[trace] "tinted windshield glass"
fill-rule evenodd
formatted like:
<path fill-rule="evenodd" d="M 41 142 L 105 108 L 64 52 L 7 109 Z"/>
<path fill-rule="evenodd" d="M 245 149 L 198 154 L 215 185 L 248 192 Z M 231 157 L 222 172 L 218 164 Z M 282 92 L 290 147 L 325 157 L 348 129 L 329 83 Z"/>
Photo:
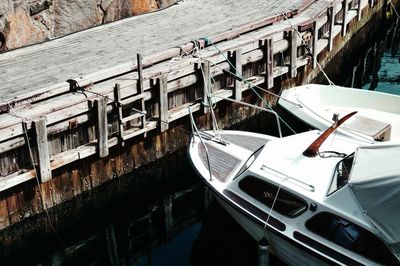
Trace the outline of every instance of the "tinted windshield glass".
<path fill-rule="evenodd" d="M 308 205 L 306 201 L 288 192 L 281 188 L 278 194 L 278 187 L 274 185 L 255 177 L 251 176 L 247 176 L 240 181 L 239 184 L 240 189 L 252 197 L 256 199 L 268 207 L 271 208 L 274 203 L 273 210 L 283 215 L 290 217 L 295 217 L 301 214 L 306 210 Z"/>
<path fill-rule="evenodd" d="M 334 192 L 340 188 L 346 185 L 348 182 L 349 177 L 353 163 L 354 157 L 354 153 L 346 157 L 337 164 L 335 170 L 330 189 L 328 193 L 329 194 L 333 193 Z"/>

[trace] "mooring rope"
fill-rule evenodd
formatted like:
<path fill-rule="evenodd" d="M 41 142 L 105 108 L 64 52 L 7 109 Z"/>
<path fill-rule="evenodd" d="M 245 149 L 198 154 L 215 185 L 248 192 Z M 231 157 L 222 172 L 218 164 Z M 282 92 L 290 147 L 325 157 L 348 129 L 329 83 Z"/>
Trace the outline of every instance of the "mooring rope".
<path fill-rule="evenodd" d="M 264 238 L 266 235 L 266 230 L 265 230 L 271 216 L 272 212 L 273 208 L 274 210 L 275 204 L 276 202 L 280 191 L 282 186 L 282 184 L 287 178 L 286 176 L 279 184 L 277 192 L 275 196 L 271 207 L 266 220 L 264 224 Z"/>
<path fill-rule="evenodd" d="M 29 140 L 28 129 L 26 124 L 28 120 L 29 120 L 33 121 L 27 117 L 24 117 L 18 114 L 14 109 L 9 102 L 3 99 L 3 97 L 0 97 L 2 102 L 6 103 L 9 108 L 10 112 L 9 113 L 14 116 L 20 118 L 23 126 L 23 129 L 26 140 L 28 147 L 31 162 L 34 170 L 36 183 L 38 187 L 39 196 L 51 229 L 56 236 L 58 240 L 65 249 L 66 246 L 61 237 L 55 228 L 55 227 L 52 222 L 48 209 L 45 203 L 43 195 L 42 188 L 40 184 L 39 178 L 37 174 L 37 170 L 35 165 L 33 153 L 31 145 Z"/>
<path fill-rule="evenodd" d="M 325 72 L 322 67 L 319 63 L 317 59 L 318 58 L 315 58 L 309 46 L 304 40 L 302 36 L 296 27 L 295 28 L 284 12 L 281 12 L 281 13 L 285 20 L 286 21 L 289 23 L 291 29 L 297 34 L 301 41 L 302 45 L 304 45 L 310 55 L 320 70 L 323 74 L 326 79 L 331 86 L 335 86 L 335 84 L 330 80 L 328 76 Z M 314 50 L 318 48 L 314 47 L 313 47 Z M 314 34 L 316 34 L 315 32 Z"/>
<path fill-rule="evenodd" d="M 259 89 L 272 95 L 277 97 L 281 97 L 280 96 L 270 91 L 264 89 L 259 86 L 253 84 L 247 80 L 244 76 L 239 73 L 235 67 L 225 55 L 209 38 L 204 38 L 206 39 L 208 44 L 212 45 L 224 58 L 230 66 L 235 72 L 236 73 L 230 72 L 232 71 L 222 69 L 221 67 L 207 59 L 201 58 L 198 54 L 197 56 L 202 60 L 210 62 L 214 66 L 238 78 L 246 84 L 256 95 L 268 108 L 268 109 L 273 110 L 273 108 L 269 105 L 267 101 L 263 99 L 259 93 L 253 88 L 255 88 Z M 279 119 L 294 133 L 296 134 L 295 130 L 291 127 L 278 115 Z"/>

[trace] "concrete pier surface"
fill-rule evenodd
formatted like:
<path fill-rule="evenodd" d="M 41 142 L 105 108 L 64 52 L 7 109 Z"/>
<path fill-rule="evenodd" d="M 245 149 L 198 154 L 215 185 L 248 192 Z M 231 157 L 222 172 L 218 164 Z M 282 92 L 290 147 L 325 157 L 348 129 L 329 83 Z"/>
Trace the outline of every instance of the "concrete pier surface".
<path fill-rule="evenodd" d="M 76 79 L 123 64 L 135 63 L 136 59 L 136 54 L 149 55 L 175 47 L 206 36 L 212 37 L 230 30 L 240 29 L 241 26 L 254 24 L 254 27 L 266 20 L 282 13 L 294 12 L 307 6 L 315 1 L 307 0 L 285 0 L 281 1 L 269 0 L 185 0 L 162 11 L 137 16 L 87 30 L 44 43 L 0 54 L 0 94 L 3 100 L 9 100 L 15 97 L 64 82 L 68 79 Z M 331 1 L 317 1 L 318 5 L 327 6 Z M 238 30 L 236 34 L 242 33 Z"/>

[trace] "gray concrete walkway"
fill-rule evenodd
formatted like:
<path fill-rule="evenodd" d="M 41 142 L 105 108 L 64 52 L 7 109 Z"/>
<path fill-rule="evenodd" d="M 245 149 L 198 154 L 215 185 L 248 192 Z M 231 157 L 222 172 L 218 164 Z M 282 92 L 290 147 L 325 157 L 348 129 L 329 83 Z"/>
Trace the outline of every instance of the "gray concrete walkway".
<path fill-rule="evenodd" d="M 307 2 L 303 0 L 284 0 L 280 1 L 270 0 L 185 0 L 167 9 L 152 13 L 134 17 L 87 30 L 48 42 L 0 54 L 0 96 L 6 100 L 63 82 L 70 78 L 76 78 L 107 69 L 119 64 L 135 60 L 137 53 L 148 55 L 204 37 L 229 30 L 250 22 L 273 16 L 283 11 L 296 10 Z"/>

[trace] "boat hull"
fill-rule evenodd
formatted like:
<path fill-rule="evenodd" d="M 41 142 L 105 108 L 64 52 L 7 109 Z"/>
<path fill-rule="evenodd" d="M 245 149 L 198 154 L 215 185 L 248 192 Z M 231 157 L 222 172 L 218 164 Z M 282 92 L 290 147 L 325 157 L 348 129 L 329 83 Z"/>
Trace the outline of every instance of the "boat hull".
<path fill-rule="evenodd" d="M 309 250 L 305 250 L 304 248 L 300 248 L 299 245 L 294 244 L 293 240 L 287 240 L 287 238 L 275 232 L 265 229 L 259 224 L 250 219 L 241 212 L 237 210 L 224 200 L 218 197 L 216 198 L 221 205 L 244 230 L 254 239 L 258 241 L 265 236 L 269 243 L 269 250 L 276 256 L 285 263 L 289 265 L 299 266 L 308 265 L 318 266 L 325 265 L 345 265 L 328 259 Z"/>
<path fill-rule="evenodd" d="M 280 98 L 277 103 L 279 107 L 310 126 L 315 129 L 324 130 L 332 126 L 334 114 L 338 114 L 339 118 L 353 111 L 357 111 L 356 115 L 337 130 L 340 133 L 361 140 L 372 143 L 385 141 L 392 141 L 396 142 L 400 141 L 400 108 L 400 96 L 372 91 L 335 86 L 312 84 L 291 88 L 283 91 Z"/>

